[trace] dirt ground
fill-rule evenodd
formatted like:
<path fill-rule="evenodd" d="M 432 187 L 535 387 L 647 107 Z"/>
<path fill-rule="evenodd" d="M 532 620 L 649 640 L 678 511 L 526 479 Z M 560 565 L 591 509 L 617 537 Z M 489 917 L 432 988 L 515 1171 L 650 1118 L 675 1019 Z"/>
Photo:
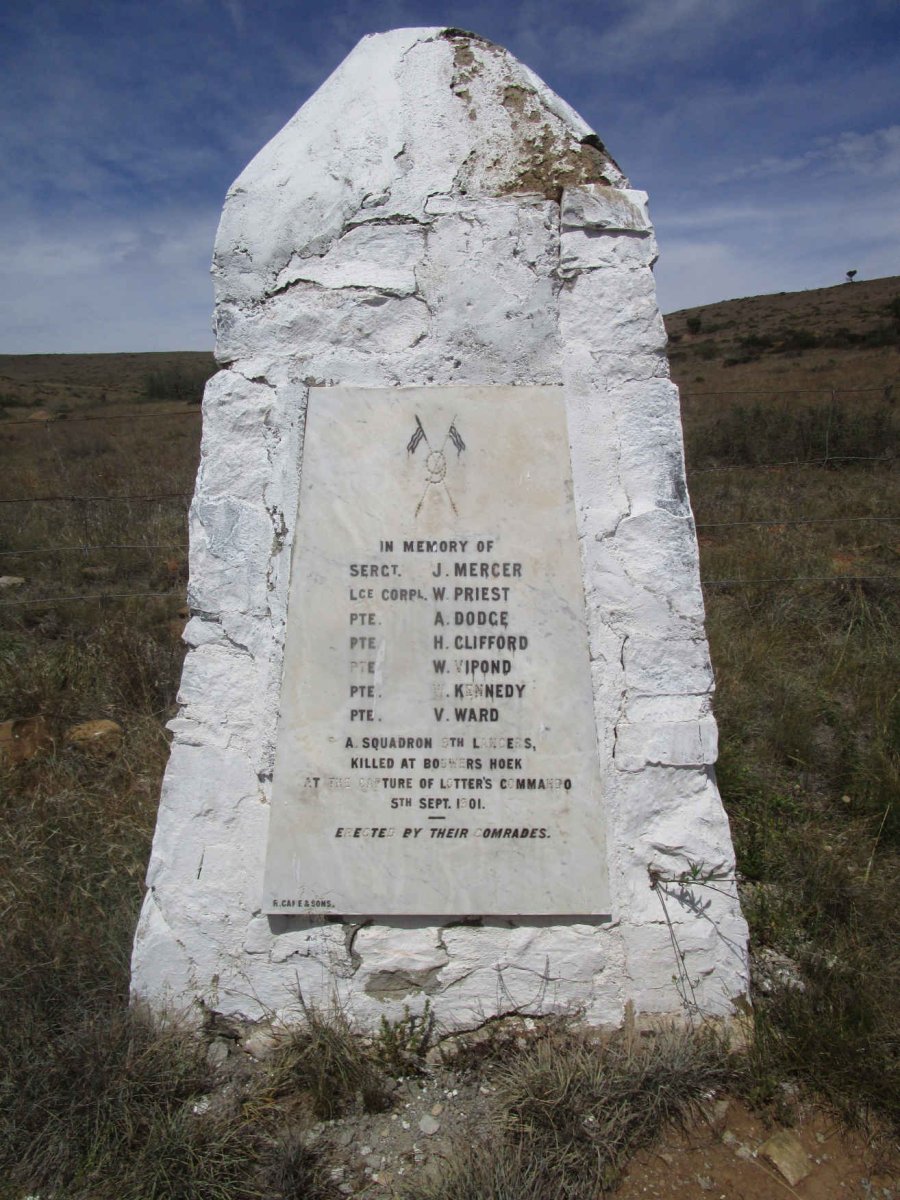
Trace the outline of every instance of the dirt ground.
<path fill-rule="evenodd" d="M 896 1150 L 888 1141 L 846 1127 L 836 1116 L 788 1096 L 794 1123 L 786 1128 L 751 1110 L 739 1099 L 711 1095 L 689 1129 L 666 1132 L 654 1147 L 636 1154 L 613 1196 L 618 1200 L 782 1200 L 790 1194 L 799 1200 L 900 1200 Z M 443 1163 L 464 1141 L 485 1136 L 491 1093 L 490 1076 L 457 1076 L 440 1070 L 430 1077 L 399 1082 L 390 1111 L 323 1122 L 307 1132 L 306 1142 L 325 1152 L 338 1193 L 373 1200 L 390 1200 L 402 1186 L 415 1188 L 415 1180 L 440 1172 Z M 774 1136 L 786 1142 L 792 1161 L 808 1174 L 792 1185 L 767 1155 L 767 1145 Z M 779 1159 L 777 1146 L 771 1152 Z"/>
<path fill-rule="evenodd" d="M 857 1131 L 847 1130 L 837 1118 L 816 1108 L 800 1109 L 796 1122 L 787 1133 L 801 1145 L 809 1173 L 792 1186 L 765 1155 L 765 1146 L 779 1128 L 766 1123 L 739 1101 L 731 1100 L 717 1120 L 713 1104 L 709 1119 L 698 1121 L 688 1132 L 668 1135 L 655 1149 L 637 1154 L 617 1195 L 620 1200 L 667 1200 L 708 1197 L 723 1200 L 777 1200 L 788 1195 L 807 1200 L 894 1200 L 899 1194 L 895 1166 L 888 1161 L 888 1149 Z"/>

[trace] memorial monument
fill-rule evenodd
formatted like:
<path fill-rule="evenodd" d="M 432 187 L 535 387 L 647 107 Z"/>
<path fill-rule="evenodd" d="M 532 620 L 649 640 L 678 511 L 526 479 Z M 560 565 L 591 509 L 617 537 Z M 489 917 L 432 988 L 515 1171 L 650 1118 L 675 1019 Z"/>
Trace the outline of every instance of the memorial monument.
<path fill-rule="evenodd" d="M 189 648 L 133 960 L 133 994 L 158 1010 L 208 1008 L 249 1019 L 297 1014 L 298 1000 L 340 1004 L 364 1027 L 429 1003 L 443 1028 L 468 1028 L 500 1013 L 576 1011 L 596 1025 L 693 1010 L 726 1017 L 747 991 L 746 929 L 731 883 L 701 895 L 666 883 L 694 867 L 730 872 L 732 847 L 712 768 L 717 750 L 695 533 L 685 483 L 677 389 L 670 383 L 651 269 L 657 253 L 644 192 L 633 191 L 595 133 L 524 65 L 476 35 L 440 28 L 397 30 L 364 39 L 228 191 L 214 253 L 217 374 L 205 390 L 202 456 L 191 513 Z"/>

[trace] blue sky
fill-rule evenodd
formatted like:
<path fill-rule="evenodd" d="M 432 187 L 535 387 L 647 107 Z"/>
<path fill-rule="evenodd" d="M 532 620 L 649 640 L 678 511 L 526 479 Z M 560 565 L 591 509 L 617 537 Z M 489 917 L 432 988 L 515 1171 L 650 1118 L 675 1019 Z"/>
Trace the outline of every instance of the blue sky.
<path fill-rule="evenodd" d="M 593 125 L 636 187 L 648 190 L 662 253 L 656 271 L 663 311 L 739 296 L 832 285 L 854 267 L 861 279 L 900 273 L 900 0 L 542 0 L 436 3 L 413 0 L 335 0 L 318 4 L 277 0 L 7 0 L 0 12 L 0 227 L 0 353 L 212 348 L 209 259 L 224 191 L 256 151 L 282 126 L 364 34 L 403 25 L 450 25 L 471 29 L 503 45 L 533 68 Z"/>

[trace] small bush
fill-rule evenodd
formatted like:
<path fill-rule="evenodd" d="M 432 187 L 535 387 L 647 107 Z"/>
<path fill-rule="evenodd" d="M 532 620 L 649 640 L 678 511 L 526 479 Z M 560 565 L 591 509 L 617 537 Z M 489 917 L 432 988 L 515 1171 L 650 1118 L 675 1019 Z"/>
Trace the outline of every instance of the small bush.
<path fill-rule="evenodd" d="M 355 1108 L 371 1112 L 384 1110 L 390 1103 L 385 1077 L 371 1048 L 352 1027 L 346 1015 L 337 1005 L 326 1012 L 300 998 L 304 1022 L 292 1029 L 282 1041 L 272 1063 L 272 1092 L 275 1098 L 302 1092 L 315 1116 L 323 1120 L 330 1120 Z"/>
<path fill-rule="evenodd" d="M 772 348 L 775 343 L 773 337 L 766 335 L 752 334 L 745 337 L 741 338 L 739 344 L 746 350 L 757 352 L 761 352 Z"/>
<path fill-rule="evenodd" d="M 26 396 L 8 393 L 0 393 L 0 408 L 7 409 L 21 407 L 30 407 L 35 403 L 32 399 Z"/>
<path fill-rule="evenodd" d="M 845 328 L 839 328 L 831 331 L 822 337 L 820 344 L 838 349 L 859 347 L 868 348 L 874 348 L 895 345 L 900 337 L 900 330 L 895 326 L 887 324 L 870 327 L 864 330 L 852 330 Z"/>
<path fill-rule="evenodd" d="M 422 1014 L 415 1014 L 404 1004 L 404 1016 L 398 1020 L 392 1022 L 382 1015 L 380 1031 L 374 1045 L 374 1054 L 377 1061 L 388 1074 L 398 1077 L 419 1073 L 425 1056 L 431 1044 L 434 1033 L 435 1021 L 430 1001 L 426 999 Z"/>
<path fill-rule="evenodd" d="M 175 367 L 148 372 L 144 377 L 142 387 L 142 396 L 148 400 L 179 400 L 197 404 L 201 402 L 205 384 L 213 370 L 189 372 Z"/>
<path fill-rule="evenodd" d="M 810 331 L 800 328 L 786 330 L 778 342 L 776 348 L 778 352 L 796 354 L 815 348 L 820 344 L 818 337 Z"/>

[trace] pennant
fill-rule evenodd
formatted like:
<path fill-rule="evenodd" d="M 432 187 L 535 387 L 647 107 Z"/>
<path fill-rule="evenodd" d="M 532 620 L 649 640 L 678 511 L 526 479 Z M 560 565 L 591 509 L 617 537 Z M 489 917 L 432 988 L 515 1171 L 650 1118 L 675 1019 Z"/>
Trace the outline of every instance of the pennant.
<path fill-rule="evenodd" d="M 416 428 L 407 445 L 407 453 L 414 454 L 419 444 L 425 436 L 424 429 L 418 416 L 416 414 Z"/>

